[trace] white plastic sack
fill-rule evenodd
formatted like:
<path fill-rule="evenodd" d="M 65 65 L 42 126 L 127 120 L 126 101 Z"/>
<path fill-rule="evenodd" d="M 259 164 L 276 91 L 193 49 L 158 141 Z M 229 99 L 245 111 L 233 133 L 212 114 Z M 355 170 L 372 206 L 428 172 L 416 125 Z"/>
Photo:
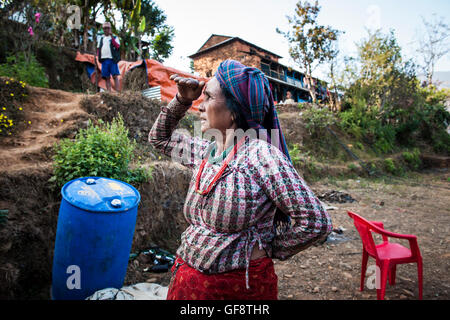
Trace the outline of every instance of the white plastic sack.
<path fill-rule="evenodd" d="M 168 288 L 157 284 L 151 283 L 139 283 L 134 285 L 123 287 L 120 290 L 115 288 L 108 288 L 97 291 L 92 295 L 85 299 L 87 300 L 166 300 Z"/>

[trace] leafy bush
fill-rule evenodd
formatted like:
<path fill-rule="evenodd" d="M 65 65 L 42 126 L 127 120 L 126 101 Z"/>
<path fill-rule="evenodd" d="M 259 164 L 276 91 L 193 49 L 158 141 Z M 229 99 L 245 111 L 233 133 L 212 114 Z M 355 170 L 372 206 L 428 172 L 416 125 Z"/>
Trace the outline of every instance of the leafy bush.
<path fill-rule="evenodd" d="M 388 158 L 384 160 L 384 163 L 386 171 L 392 174 L 394 174 L 396 173 L 397 169 L 394 163 L 393 159 L 389 158 Z"/>
<path fill-rule="evenodd" d="M 336 124 L 336 119 L 333 113 L 327 108 L 319 108 L 314 106 L 305 110 L 302 114 L 302 118 L 305 122 L 305 126 L 313 137 L 319 137 L 324 133 L 324 129 L 329 126 Z"/>
<path fill-rule="evenodd" d="M 48 87 L 48 79 L 44 67 L 42 67 L 36 59 L 34 55 L 30 55 L 29 59 L 26 59 L 25 55 L 21 52 L 16 55 L 11 55 L 6 58 L 6 64 L 0 64 L 0 76 L 4 76 L 11 77 L 18 79 L 27 83 L 33 86 L 42 87 Z"/>
<path fill-rule="evenodd" d="M 415 115 L 419 122 L 419 129 L 421 138 L 431 143 L 435 152 L 441 153 L 450 154 L 450 136 L 446 130 L 448 125 L 450 124 L 450 114 L 443 105 L 439 104 L 435 105 L 429 105 L 425 104 L 422 108 L 418 109 Z"/>
<path fill-rule="evenodd" d="M 54 165 L 54 177 L 51 179 L 60 186 L 69 181 L 76 178 L 88 176 L 98 176 L 116 179 L 130 183 L 146 181 L 151 176 L 151 172 L 142 168 L 131 169 L 129 165 L 134 156 L 133 152 L 136 146 L 136 141 L 128 139 L 128 130 L 124 125 L 121 114 L 111 122 L 106 124 L 100 120 L 97 126 L 90 123 L 87 129 L 81 129 L 74 140 L 65 139 L 55 146 Z"/>
<path fill-rule="evenodd" d="M 292 144 L 294 145 L 290 145 L 288 149 L 289 149 L 289 154 L 291 159 L 294 166 L 298 165 L 300 163 L 301 159 L 300 155 L 301 151 L 298 144 Z"/>
<path fill-rule="evenodd" d="M 339 114 L 339 118 L 340 120 L 338 124 L 342 129 L 352 135 L 358 140 L 363 141 L 370 145 L 377 153 L 387 153 L 392 151 L 395 146 L 396 131 L 392 125 L 388 123 L 383 123 L 375 109 L 367 106 L 365 100 L 362 98 L 354 101 L 355 103 L 352 108 Z"/>
<path fill-rule="evenodd" d="M 410 168 L 416 170 L 420 167 L 421 163 L 420 154 L 420 150 L 416 148 L 411 151 L 412 152 L 407 151 L 403 152 L 402 155 L 403 158 Z"/>

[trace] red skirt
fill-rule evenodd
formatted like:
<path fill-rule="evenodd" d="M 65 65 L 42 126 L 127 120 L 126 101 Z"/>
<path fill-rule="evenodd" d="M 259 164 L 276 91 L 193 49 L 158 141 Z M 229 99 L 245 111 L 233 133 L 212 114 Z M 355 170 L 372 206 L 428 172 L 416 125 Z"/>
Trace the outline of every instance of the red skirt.
<path fill-rule="evenodd" d="M 266 257 L 250 261 L 249 272 L 249 285 L 250 289 L 246 289 L 245 273 L 245 269 L 234 270 L 229 272 L 214 274 L 205 274 L 187 265 L 181 258 L 177 257 L 172 269 L 172 277 L 168 291 L 167 300 L 278 300 L 278 293 L 277 276 L 274 270 L 274 265 L 272 259 Z"/>

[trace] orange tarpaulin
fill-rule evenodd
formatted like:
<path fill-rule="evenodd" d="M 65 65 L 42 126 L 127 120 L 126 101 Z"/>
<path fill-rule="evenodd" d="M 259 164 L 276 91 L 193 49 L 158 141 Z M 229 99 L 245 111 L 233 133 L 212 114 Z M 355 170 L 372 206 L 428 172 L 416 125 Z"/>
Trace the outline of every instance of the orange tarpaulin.
<path fill-rule="evenodd" d="M 173 68 L 164 66 L 163 64 L 155 60 L 149 59 L 145 59 L 134 62 L 122 61 L 118 63 L 120 74 L 119 78 L 120 80 L 120 91 L 122 88 L 122 80 L 124 75 L 129 71 L 137 67 L 145 67 L 147 74 L 147 80 L 150 87 L 161 86 L 161 99 L 168 102 L 171 101 L 177 92 L 177 87 L 174 81 L 169 79 L 172 74 L 177 74 L 183 77 L 188 77 L 196 79 L 200 81 L 208 81 L 207 78 L 198 77 L 186 72 L 181 71 Z M 81 62 L 88 63 L 94 67 L 97 61 L 97 68 L 99 72 L 98 86 L 106 90 L 106 83 L 105 79 L 101 78 L 101 64 L 95 56 L 90 54 L 83 54 L 78 51 L 75 60 Z M 203 101 L 203 94 L 199 99 L 194 102 L 192 109 L 197 110 L 197 106 Z M 90 76 L 92 84 L 96 84 L 96 76 L 95 71 Z M 111 84 L 114 84 L 113 79 L 111 79 Z"/>

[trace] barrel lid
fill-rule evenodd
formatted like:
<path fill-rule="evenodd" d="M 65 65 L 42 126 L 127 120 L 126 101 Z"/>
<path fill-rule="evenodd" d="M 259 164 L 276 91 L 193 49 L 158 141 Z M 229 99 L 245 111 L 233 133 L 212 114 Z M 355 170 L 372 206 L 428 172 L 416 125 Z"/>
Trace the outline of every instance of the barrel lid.
<path fill-rule="evenodd" d="M 138 205 L 140 201 L 140 194 L 134 187 L 124 182 L 110 178 L 98 177 L 83 177 L 67 182 L 63 187 L 61 192 L 64 199 L 72 205 L 83 210 L 94 212 L 105 212 L 112 213 L 126 211 L 132 209 Z"/>

